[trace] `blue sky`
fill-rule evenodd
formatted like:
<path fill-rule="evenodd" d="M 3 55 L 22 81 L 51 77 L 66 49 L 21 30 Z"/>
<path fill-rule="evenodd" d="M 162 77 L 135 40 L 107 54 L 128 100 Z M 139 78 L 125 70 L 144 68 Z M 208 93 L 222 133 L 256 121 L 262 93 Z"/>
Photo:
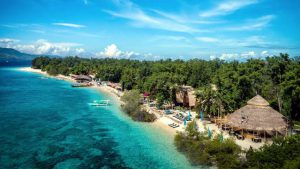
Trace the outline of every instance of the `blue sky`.
<path fill-rule="evenodd" d="M 149 59 L 172 58 L 189 59 L 193 58 L 210 59 L 216 58 L 227 59 L 236 59 L 259 58 L 284 52 L 288 52 L 292 56 L 300 56 L 300 1 L 292 0 L 188 0 L 138 0 L 20 0 L 0 0 L 0 45 L 17 49 L 24 52 L 37 54 L 72 55 L 103 57 Z"/>

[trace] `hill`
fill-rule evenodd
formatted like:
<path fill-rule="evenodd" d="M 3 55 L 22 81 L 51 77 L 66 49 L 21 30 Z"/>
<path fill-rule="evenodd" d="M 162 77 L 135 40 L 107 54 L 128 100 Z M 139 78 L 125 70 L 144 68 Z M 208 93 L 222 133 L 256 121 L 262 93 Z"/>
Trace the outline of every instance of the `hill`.
<path fill-rule="evenodd" d="M 35 57 L 39 57 L 37 55 L 33 55 L 25 53 L 23 53 L 11 48 L 0 48 L 0 61 L 29 61 L 35 58 Z"/>

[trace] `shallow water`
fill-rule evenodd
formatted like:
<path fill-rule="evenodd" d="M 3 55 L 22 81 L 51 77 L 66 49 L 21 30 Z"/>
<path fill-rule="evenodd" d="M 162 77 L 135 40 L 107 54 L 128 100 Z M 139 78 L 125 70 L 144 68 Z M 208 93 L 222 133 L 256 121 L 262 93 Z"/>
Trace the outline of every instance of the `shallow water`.
<path fill-rule="evenodd" d="M 173 138 L 161 131 L 157 128 L 143 123 L 134 122 L 120 111 L 118 107 L 114 105 L 107 108 L 91 107 L 87 103 L 97 99 L 111 99 L 105 94 L 93 89 L 83 88 L 74 88 L 70 87 L 70 83 L 52 78 L 44 78 L 45 76 L 28 72 L 22 72 L 15 68 L 2 68 L 0 70 L 0 164 L 0 168 L 39 168 L 43 169 L 52 168 L 70 168 L 74 169 L 79 168 L 166 168 L 193 168 L 182 154 L 178 153 L 173 145 Z"/>

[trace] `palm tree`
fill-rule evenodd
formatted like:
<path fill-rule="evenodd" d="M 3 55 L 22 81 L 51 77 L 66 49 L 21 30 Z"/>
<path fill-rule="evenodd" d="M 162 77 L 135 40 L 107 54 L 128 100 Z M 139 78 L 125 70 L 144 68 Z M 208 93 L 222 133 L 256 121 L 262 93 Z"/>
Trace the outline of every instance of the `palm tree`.
<path fill-rule="evenodd" d="M 221 94 L 216 88 L 214 85 L 209 85 L 199 89 L 195 92 L 196 97 L 198 101 L 199 109 L 204 112 L 211 116 L 218 116 L 218 117 L 222 116 L 223 108 L 223 98 Z"/>

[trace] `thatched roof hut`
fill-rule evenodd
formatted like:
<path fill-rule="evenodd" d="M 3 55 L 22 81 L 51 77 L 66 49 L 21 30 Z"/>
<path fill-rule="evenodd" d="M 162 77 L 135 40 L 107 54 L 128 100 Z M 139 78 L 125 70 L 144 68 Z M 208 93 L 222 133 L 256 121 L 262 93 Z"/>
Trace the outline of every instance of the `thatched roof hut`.
<path fill-rule="evenodd" d="M 234 128 L 259 132 L 266 132 L 271 135 L 275 134 L 280 133 L 283 135 L 285 135 L 287 128 L 287 123 L 283 115 L 278 112 L 269 106 L 269 103 L 263 98 L 259 95 L 258 95 L 248 101 L 246 106 L 243 107 L 237 110 L 233 113 L 227 116 L 227 121 L 226 123 L 230 126 Z"/>
<path fill-rule="evenodd" d="M 88 81 L 88 82 L 92 81 L 92 77 L 88 75 L 75 75 L 73 78 L 77 81 Z"/>
<path fill-rule="evenodd" d="M 194 93 L 194 89 L 190 86 L 181 86 L 180 85 L 178 93 L 177 91 L 176 94 L 176 102 L 183 105 L 184 106 L 190 107 L 194 107 L 196 102 L 196 97 Z"/>

